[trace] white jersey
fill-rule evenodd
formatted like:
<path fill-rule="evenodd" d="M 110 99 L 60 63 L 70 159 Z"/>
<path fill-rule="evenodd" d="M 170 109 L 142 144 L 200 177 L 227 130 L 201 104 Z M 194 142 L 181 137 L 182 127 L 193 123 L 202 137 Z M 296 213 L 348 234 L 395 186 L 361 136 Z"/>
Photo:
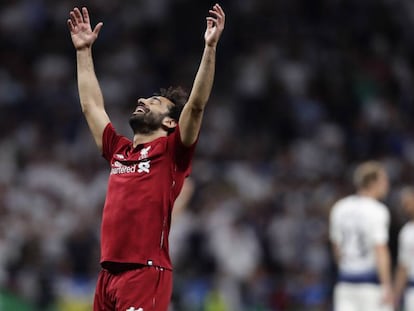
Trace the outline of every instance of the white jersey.
<path fill-rule="evenodd" d="M 372 198 L 358 195 L 350 195 L 340 200 L 333 206 L 330 216 L 330 239 L 339 247 L 340 257 L 338 265 L 340 276 L 355 278 L 360 279 L 376 277 L 377 273 L 375 254 L 375 246 L 387 244 L 389 235 L 390 214 L 386 206 L 380 202 Z"/>
<path fill-rule="evenodd" d="M 409 281 L 414 284 L 414 220 L 405 224 L 402 228 L 399 234 L 398 245 L 398 262 L 406 267 Z"/>
<path fill-rule="evenodd" d="M 410 221 L 403 226 L 399 233 L 398 240 L 398 263 L 403 266 L 407 269 L 407 275 L 408 279 L 407 288 L 404 295 L 404 302 L 405 308 L 403 309 L 409 311 L 414 309 L 414 251 L 414 221 Z"/>

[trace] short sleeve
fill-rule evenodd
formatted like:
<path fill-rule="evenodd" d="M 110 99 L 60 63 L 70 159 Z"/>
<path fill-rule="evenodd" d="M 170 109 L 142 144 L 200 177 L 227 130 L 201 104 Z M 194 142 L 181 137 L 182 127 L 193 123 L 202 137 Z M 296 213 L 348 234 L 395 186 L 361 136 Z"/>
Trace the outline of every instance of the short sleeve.
<path fill-rule="evenodd" d="M 108 123 L 103 132 L 102 143 L 102 155 L 108 162 L 111 161 L 113 155 L 118 146 L 122 140 L 123 136 L 117 134 L 112 124 Z"/>
<path fill-rule="evenodd" d="M 340 236 L 339 227 L 336 222 L 337 222 L 337 206 L 336 204 L 332 207 L 330 215 L 329 228 L 329 234 L 331 242 L 333 242 L 337 244 L 340 242 Z"/>
<path fill-rule="evenodd" d="M 385 206 L 377 205 L 375 210 L 370 217 L 370 231 L 372 240 L 374 245 L 380 245 L 388 243 L 389 235 L 389 230 L 390 216 L 388 211 Z"/>
<path fill-rule="evenodd" d="M 189 175 L 191 171 L 191 165 L 198 139 L 190 146 L 186 146 L 182 143 L 180 133 L 180 129 L 178 125 L 175 130 L 169 137 L 169 149 L 176 165 L 179 171 L 184 172 L 185 176 Z"/>

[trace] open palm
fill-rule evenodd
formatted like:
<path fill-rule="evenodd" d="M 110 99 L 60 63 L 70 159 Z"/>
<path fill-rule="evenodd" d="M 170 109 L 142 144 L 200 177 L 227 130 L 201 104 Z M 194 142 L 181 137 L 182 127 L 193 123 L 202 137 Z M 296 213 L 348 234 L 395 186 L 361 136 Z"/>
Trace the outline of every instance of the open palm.
<path fill-rule="evenodd" d="M 74 8 L 70 13 L 70 18 L 67 22 L 70 32 L 72 40 L 74 46 L 77 50 L 90 47 L 98 37 L 99 32 L 103 25 L 103 23 L 98 23 L 92 31 L 90 23 L 89 14 L 87 8 L 83 7 L 81 12 L 78 8 Z"/>

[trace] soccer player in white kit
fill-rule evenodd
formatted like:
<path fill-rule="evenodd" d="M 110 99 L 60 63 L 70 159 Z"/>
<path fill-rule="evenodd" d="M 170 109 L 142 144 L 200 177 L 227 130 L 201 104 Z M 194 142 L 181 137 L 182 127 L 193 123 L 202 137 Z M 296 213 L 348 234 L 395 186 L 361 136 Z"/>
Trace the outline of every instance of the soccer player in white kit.
<path fill-rule="evenodd" d="M 334 289 L 334 311 L 388 311 L 393 310 L 393 300 L 391 280 L 391 262 L 388 244 L 389 232 L 390 214 L 386 206 L 378 200 L 385 198 L 389 190 L 389 180 L 385 169 L 379 162 L 369 161 L 359 165 L 354 172 L 353 179 L 356 193 L 341 199 L 333 205 L 330 215 L 330 238 L 332 243 L 334 255 L 338 266 L 338 279 Z"/>
<path fill-rule="evenodd" d="M 404 309 L 402 310 L 410 311 L 414 310 L 414 187 L 406 187 L 401 192 L 401 203 L 410 220 L 404 225 L 400 231 L 398 239 L 398 262 L 395 279 L 395 294 L 396 308 L 400 307 L 400 303 L 404 301 Z"/>

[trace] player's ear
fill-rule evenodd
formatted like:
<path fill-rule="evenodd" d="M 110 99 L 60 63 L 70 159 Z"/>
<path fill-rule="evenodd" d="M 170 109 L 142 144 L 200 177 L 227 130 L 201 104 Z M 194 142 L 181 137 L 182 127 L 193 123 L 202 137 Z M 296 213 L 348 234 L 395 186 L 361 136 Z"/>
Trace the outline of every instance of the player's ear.
<path fill-rule="evenodd" d="M 177 125 L 177 121 L 172 118 L 168 116 L 165 116 L 163 120 L 162 119 L 162 124 L 164 128 L 168 131 L 174 129 Z"/>

